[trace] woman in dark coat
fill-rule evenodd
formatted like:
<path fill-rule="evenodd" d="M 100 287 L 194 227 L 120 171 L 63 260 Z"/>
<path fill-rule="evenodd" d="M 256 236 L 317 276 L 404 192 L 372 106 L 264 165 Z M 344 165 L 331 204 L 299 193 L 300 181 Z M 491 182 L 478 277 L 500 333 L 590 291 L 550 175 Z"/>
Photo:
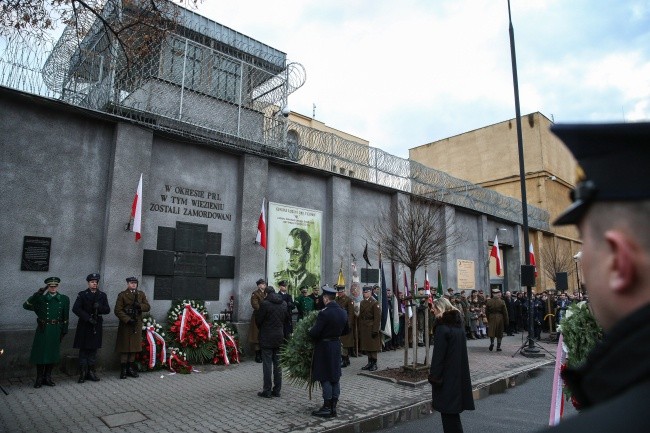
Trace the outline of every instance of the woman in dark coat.
<path fill-rule="evenodd" d="M 444 433 L 463 432 L 460 415 L 463 410 L 474 410 L 474 406 L 465 333 L 462 318 L 458 310 L 454 308 L 446 298 L 440 298 L 433 301 L 432 312 L 436 317 L 436 326 L 431 366 L 428 380 L 432 385 L 432 408 L 441 413 L 443 428 Z"/>

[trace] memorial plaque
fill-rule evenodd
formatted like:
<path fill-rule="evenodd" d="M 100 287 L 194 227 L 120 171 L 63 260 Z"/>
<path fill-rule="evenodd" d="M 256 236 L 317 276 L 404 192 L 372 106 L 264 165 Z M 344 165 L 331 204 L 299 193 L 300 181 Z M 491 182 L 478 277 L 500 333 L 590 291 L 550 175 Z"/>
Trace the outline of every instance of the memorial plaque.
<path fill-rule="evenodd" d="M 175 250 L 183 252 L 206 253 L 207 229 L 207 225 L 181 222 L 177 222 L 176 229 L 175 246 Z"/>
<path fill-rule="evenodd" d="M 169 300 L 173 299 L 172 295 L 173 291 L 173 277 L 168 277 L 156 276 L 154 286 L 154 300 Z"/>
<path fill-rule="evenodd" d="M 156 248 L 158 250 L 164 250 L 171 251 L 175 250 L 175 243 L 176 229 L 171 227 L 167 227 L 159 226 L 158 229 L 157 245 Z"/>
<path fill-rule="evenodd" d="M 178 252 L 176 254 L 176 261 L 174 269 L 174 275 L 179 276 L 183 276 L 206 277 L 206 255 L 198 253 Z"/>
<path fill-rule="evenodd" d="M 234 278 L 235 260 L 234 256 L 206 255 L 206 276 L 212 278 Z"/>
<path fill-rule="evenodd" d="M 361 271 L 361 276 L 360 278 L 362 282 L 367 283 L 375 284 L 379 283 L 379 270 L 377 269 L 366 269 L 362 268 Z"/>
<path fill-rule="evenodd" d="M 143 253 L 143 269 L 142 271 L 143 275 L 148 275 L 169 276 L 174 275 L 175 251 L 169 251 L 147 250 L 145 249 Z"/>
<path fill-rule="evenodd" d="M 182 276 L 176 275 L 173 279 L 173 287 L 172 291 L 173 299 L 203 299 L 204 301 L 203 295 L 205 284 L 205 277 L 187 276 Z"/>
<path fill-rule="evenodd" d="M 201 299 L 218 301 L 220 294 L 220 278 L 206 278 L 205 291 L 204 297 Z"/>
<path fill-rule="evenodd" d="M 222 235 L 221 233 L 207 232 L 207 239 L 206 254 L 221 254 L 221 245 Z"/>
<path fill-rule="evenodd" d="M 49 270 L 49 263 L 51 247 L 51 238 L 47 237 L 42 237 L 24 236 L 21 265 L 21 271 L 42 271 L 44 272 Z"/>

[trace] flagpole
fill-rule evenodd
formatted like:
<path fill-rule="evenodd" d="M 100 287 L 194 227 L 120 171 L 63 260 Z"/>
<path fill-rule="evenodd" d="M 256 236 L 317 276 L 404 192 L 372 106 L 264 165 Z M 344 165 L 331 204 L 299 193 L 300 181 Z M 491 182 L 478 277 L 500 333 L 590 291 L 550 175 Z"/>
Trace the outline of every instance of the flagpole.
<path fill-rule="evenodd" d="M 526 185 L 523 143 L 521 121 L 516 56 L 514 33 L 511 16 L 510 0 L 508 0 L 509 33 L 512 69 L 514 94 L 516 117 L 516 125 L 519 163 L 522 210 L 523 227 L 524 245 L 527 250 L 529 243 L 529 232 L 526 189 Z M 528 281 L 526 287 L 528 303 L 528 332 L 527 347 L 522 347 L 521 353 L 525 356 L 532 357 L 545 355 L 539 353 L 539 349 L 535 347 L 533 337 L 532 287 Z M 525 265 L 530 267 L 530 258 L 528 252 L 525 255 Z"/>

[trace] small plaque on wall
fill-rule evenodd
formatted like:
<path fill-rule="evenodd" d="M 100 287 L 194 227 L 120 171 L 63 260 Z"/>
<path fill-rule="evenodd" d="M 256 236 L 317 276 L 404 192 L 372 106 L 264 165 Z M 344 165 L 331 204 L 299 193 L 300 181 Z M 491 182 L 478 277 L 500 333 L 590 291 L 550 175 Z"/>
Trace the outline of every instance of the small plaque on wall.
<path fill-rule="evenodd" d="M 51 238 L 45 237 L 24 236 L 21 264 L 21 271 L 42 271 L 44 272 L 49 270 L 49 265 L 51 246 Z"/>

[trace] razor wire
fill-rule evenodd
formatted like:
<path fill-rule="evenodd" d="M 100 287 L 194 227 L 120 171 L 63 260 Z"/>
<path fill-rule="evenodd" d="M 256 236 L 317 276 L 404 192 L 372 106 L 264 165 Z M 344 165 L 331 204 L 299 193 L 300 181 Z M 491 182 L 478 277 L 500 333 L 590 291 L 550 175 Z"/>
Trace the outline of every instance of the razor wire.
<path fill-rule="evenodd" d="M 24 39 L 10 39 L 0 47 L 0 85 L 33 94 L 65 101 L 69 104 L 112 114 L 150 128 L 207 144 L 281 159 L 423 197 L 522 224 L 522 202 L 413 161 L 395 156 L 376 148 L 288 120 L 281 111 L 286 105 L 288 96 L 305 83 L 305 70 L 299 63 L 289 63 L 282 69 L 258 65 L 239 56 L 210 47 L 179 35 L 169 35 L 151 50 L 152 54 L 132 63 L 128 67 L 109 41 L 100 36 L 80 43 L 72 29 L 54 44 L 37 41 L 28 42 Z M 549 230 L 549 213 L 529 204 L 529 227 L 542 230 Z"/>

